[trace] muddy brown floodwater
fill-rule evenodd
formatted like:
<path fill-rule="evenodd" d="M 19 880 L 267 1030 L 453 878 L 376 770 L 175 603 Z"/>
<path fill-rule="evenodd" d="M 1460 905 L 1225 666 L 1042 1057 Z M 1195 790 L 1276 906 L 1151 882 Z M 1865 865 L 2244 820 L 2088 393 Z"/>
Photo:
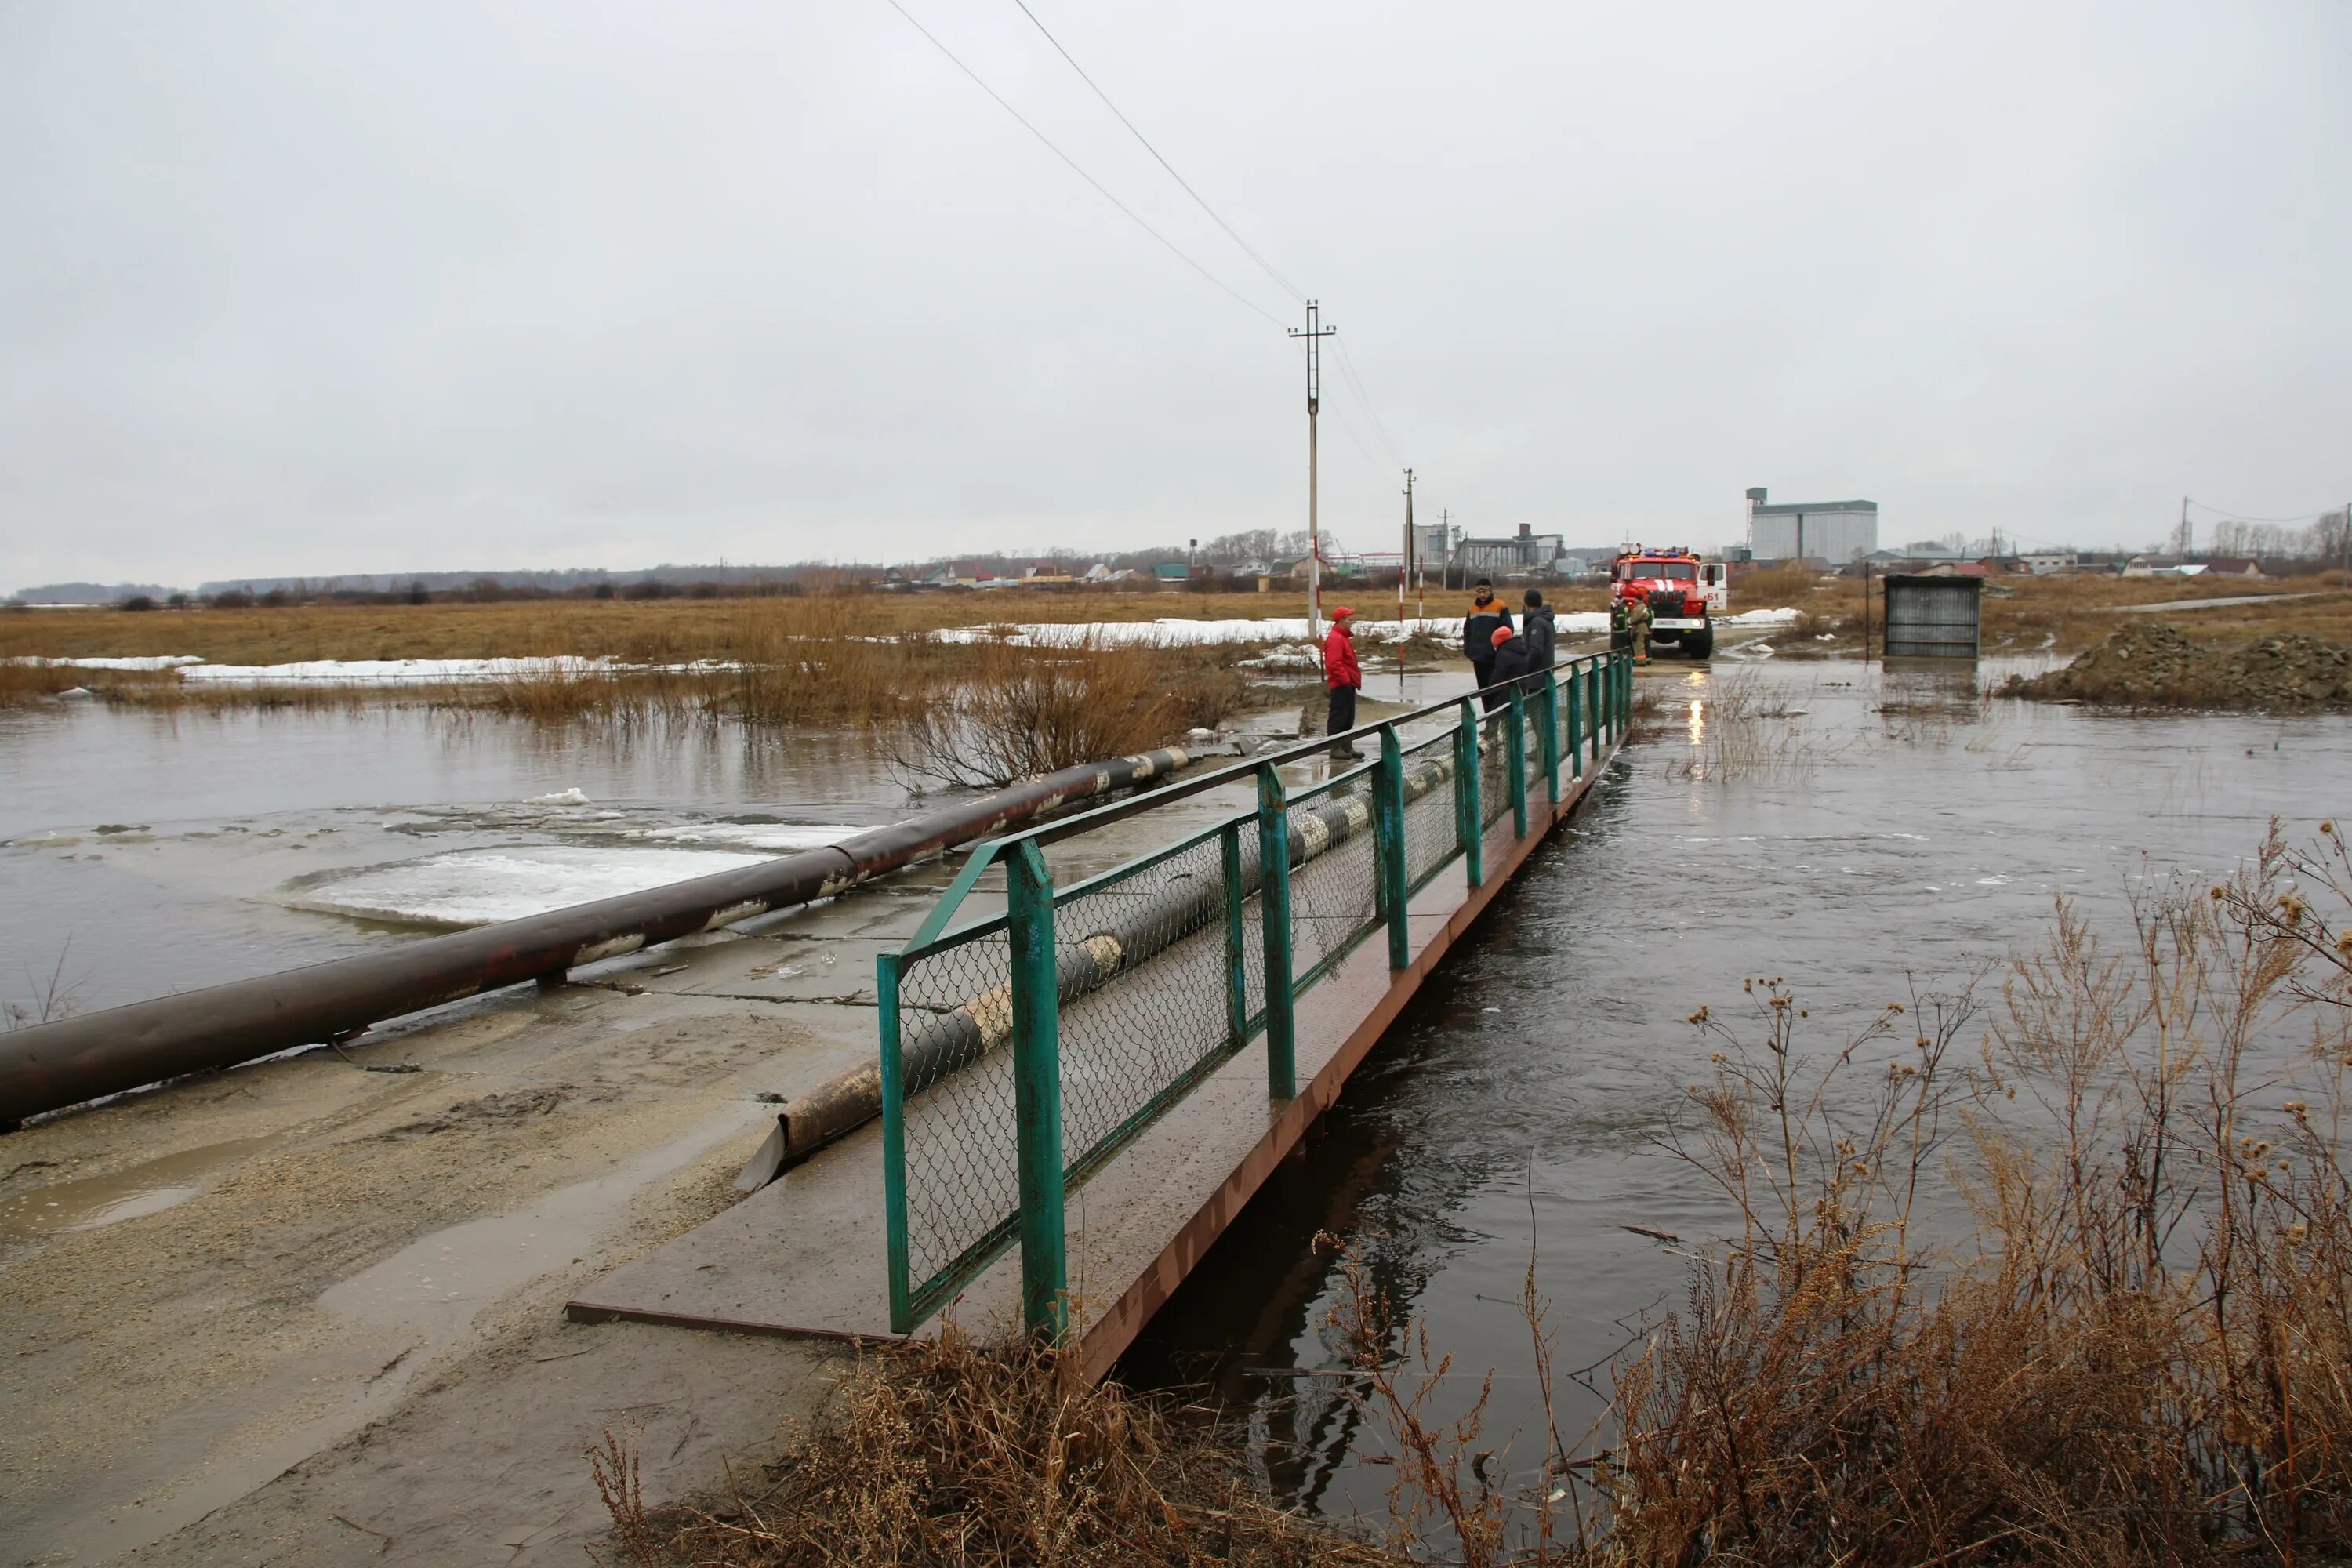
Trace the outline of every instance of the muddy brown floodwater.
<path fill-rule="evenodd" d="M 1735 663 L 1719 658 L 1710 671 L 1661 662 L 1640 680 L 1664 703 L 1667 722 L 1627 751 L 1565 843 L 1531 860 L 1352 1081 L 1312 1160 L 1286 1166 L 1129 1352 L 1124 1374 L 1145 1384 L 1209 1384 L 1245 1417 L 1265 1477 L 1281 1498 L 1338 1515 L 1379 1510 L 1391 1470 L 1362 1465 L 1339 1337 L 1326 1326 L 1338 1276 L 1310 1242 L 1323 1229 L 1358 1245 L 1375 1280 L 1456 1368 L 1428 1413 L 1442 1421 L 1464 1410 L 1488 1368 L 1497 1373 L 1490 1436 L 1523 1427 L 1533 1398 L 1528 1336 L 1514 1304 L 1533 1250 L 1539 1289 L 1553 1300 L 1560 1369 L 1602 1362 L 1643 1311 L 1681 1305 L 1687 1260 L 1626 1226 L 1681 1236 L 1724 1235 L 1729 1216 L 1656 1142 L 1714 1048 L 1686 1020 L 1700 1005 L 1736 1015 L 1743 975 L 1784 976 L 1808 1006 L 1812 1046 L 1840 1044 L 1911 985 L 1955 988 L 1985 965 L 2039 941 L 2062 892 L 2111 931 L 2148 879 L 2222 877 L 2256 848 L 2273 816 L 2306 840 L 2318 820 L 2352 808 L 2352 718 L 2134 717 L 1977 697 L 1977 684 L 2008 672 L 1886 671 L 1846 661 Z M 1710 736 L 1708 710 L 1727 697 L 1772 717 Z M 1580 1433 L 1599 1400 L 1573 1386 L 1562 1429 Z"/>

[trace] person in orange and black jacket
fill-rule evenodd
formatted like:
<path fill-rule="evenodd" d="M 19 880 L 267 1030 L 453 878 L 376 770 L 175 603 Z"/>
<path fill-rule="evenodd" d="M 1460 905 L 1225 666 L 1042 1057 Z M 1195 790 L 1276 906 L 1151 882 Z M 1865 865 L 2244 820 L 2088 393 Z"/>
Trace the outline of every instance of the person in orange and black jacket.
<path fill-rule="evenodd" d="M 1492 681 L 1496 684 L 1516 680 L 1523 681 L 1529 676 L 1532 647 L 1528 638 L 1515 635 L 1511 627 L 1506 625 L 1496 628 L 1492 635 Z M 1510 691 L 1507 689 L 1487 692 L 1482 700 L 1486 711 L 1493 712 L 1507 705 Z"/>
<path fill-rule="evenodd" d="M 1475 586 L 1474 601 L 1464 626 L 1464 650 L 1474 669 L 1476 688 L 1483 689 L 1494 682 L 1493 666 L 1496 629 L 1510 629 L 1514 624 L 1507 609 L 1497 598 L 1490 580 L 1481 578 Z"/>
<path fill-rule="evenodd" d="M 1356 726 L 1356 699 L 1361 686 L 1361 672 L 1352 640 L 1351 622 L 1356 611 L 1345 605 L 1333 609 L 1331 627 L 1326 638 L 1323 652 L 1328 700 L 1327 733 L 1335 739 L 1329 753 L 1335 757 L 1354 757 L 1361 754 L 1351 743 L 1337 740 Z"/>

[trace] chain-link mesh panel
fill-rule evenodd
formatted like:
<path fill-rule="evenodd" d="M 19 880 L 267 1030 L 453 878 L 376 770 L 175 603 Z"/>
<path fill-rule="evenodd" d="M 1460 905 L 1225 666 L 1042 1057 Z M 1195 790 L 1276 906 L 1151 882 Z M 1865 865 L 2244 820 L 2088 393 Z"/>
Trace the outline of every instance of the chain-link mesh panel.
<path fill-rule="evenodd" d="M 1259 865 L 1259 828 L 1254 816 L 1238 826 L 1239 850 L 1247 896 L 1243 910 L 1244 999 L 1245 1039 L 1261 1029 L 1266 1003 L 1263 919 L 1256 889 L 1262 884 L 1256 868 Z"/>
<path fill-rule="evenodd" d="M 1057 899 L 1054 916 L 1060 995 L 1061 1100 L 1066 1168 L 1075 1173 L 1111 1148 L 1162 1102 L 1235 1045 L 1229 1021 L 1230 974 L 1223 856 L 1216 836 L 1161 858 L 1076 889 Z"/>
<path fill-rule="evenodd" d="M 1570 732 L 1571 690 L 1578 677 L 1571 668 L 1556 671 L 1558 689 L 1555 704 L 1557 750 L 1563 789 L 1578 774 L 1577 757 Z"/>
<path fill-rule="evenodd" d="M 1416 891 L 1458 853 L 1455 782 L 1454 776 L 1455 736 L 1451 731 L 1402 752 L 1402 768 L 1409 784 L 1403 819 L 1407 887 Z M 1417 797 L 1412 793 L 1412 781 L 1438 773 Z"/>
<path fill-rule="evenodd" d="M 1506 709 L 1486 717 L 1481 723 L 1480 750 L 1480 805 L 1483 822 L 1488 825 L 1511 814 L 1510 782 L 1510 763 L 1508 753 L 1508 714 Z"/>
<path fill-rule="evenodd" d="M 1370 776 L 1360 776 L 1347 784 L 1300 798 L 1290 809 L 1289 828 L 1293 840 L 1290 888 L 1293 939 L 1293 973 L 1301 990 L 1309 977 L 1378 925 L 1378 852 Z"/>
<path fill-rule="evenodd" d="M 1009 1236 L 1020 1208 L 1013 1061 L 1009 939 L 1002 918 L 983 925 L 979 935 L 902 961 L 898 1005 L 909 1293 L 918 1301 L 954 1288 L 967 1269 Z"/>
<path fill-rule="evenodd" d="M 1545 799 L 1544 732 L 1544 716 L 1541 695 L 1534 694 L 1527 701 L 1524 743 L 1528 795 L 1531 801 Z"/>

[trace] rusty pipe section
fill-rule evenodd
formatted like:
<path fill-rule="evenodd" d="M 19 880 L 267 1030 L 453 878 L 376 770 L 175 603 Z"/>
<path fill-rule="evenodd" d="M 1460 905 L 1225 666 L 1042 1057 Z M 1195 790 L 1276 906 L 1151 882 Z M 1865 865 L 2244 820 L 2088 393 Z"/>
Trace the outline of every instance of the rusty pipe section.
<path fill-rule="evenodd" d="M 950 847 L 984 837 L 1071 803 L 1146 783 L 1187 766 L 1192 758 L 1181 749 L 1169 748 L 1060 771 L 985 796 L 758 865 L 269 975 L 139 1003 L 0 1035 L 0 1129 L 31 1116 L 194 1071 L 232 1066 L 286 1049 L 344 1037 L 383 1021 L 524 981 L 561 979 L 570 969 L 834 894 Z"/>

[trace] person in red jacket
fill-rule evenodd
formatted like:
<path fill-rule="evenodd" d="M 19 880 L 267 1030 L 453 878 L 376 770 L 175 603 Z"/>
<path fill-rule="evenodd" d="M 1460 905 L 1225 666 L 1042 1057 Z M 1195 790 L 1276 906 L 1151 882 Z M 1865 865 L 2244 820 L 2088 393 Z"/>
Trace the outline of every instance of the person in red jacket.
<path fill-rule="evenodd" d="M 1362 754 L 1350 743 L 1336 740 L 1355 727 L 1356 698 L 1361 685 L 1360 668 L 1352 642 L 1351 622 L 1355 613 L 1350 607 L 1339 606 L 1333 609 L 1331 628 L 1326 638 L 1323 654 L 1328 697 L 1327 733 L 1336 739 L 1329 754 L 1335 757 L 1355 757 Z"/>

